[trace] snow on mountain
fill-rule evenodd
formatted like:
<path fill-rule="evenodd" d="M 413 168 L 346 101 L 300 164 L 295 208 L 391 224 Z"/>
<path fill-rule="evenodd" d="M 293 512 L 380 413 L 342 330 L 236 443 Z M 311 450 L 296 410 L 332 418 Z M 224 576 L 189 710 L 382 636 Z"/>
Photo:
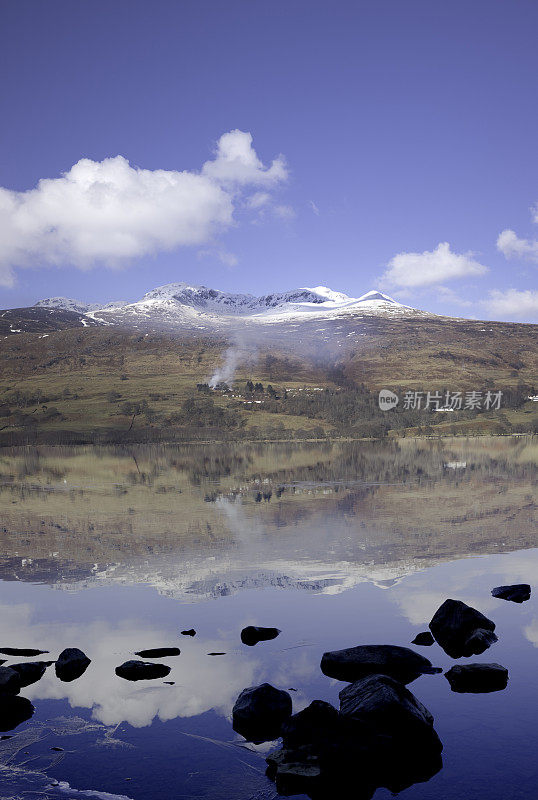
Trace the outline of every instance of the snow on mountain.
<path fill-rule="evenodd" d="M 172 302 L 183 303 L 199 309 L 220 313 L 241 315 L 261 312 L 287 306 L 300 304 L 323 305 L 334 307 L 347 304 L 354 299 L 342 293 L 333 291 L 325 287 L 309 288 L 305 287 L 290 291 L 266 295 L 258 297 L 248 294 L 227 293 L 201 286 L 193 286 L 183 283 L 172 283 L 155 289 L 146 294 L 137 305 L 146 304 L 152 305 Z"/>
<path fill-rule="evenodd" d="M 207 328 L 233 325 L 239 321 L 254 324 L 266 324 L 314 319 L 328 319 L 344 315 L 376 315 L 405 316 L 425 313 L 403 305 L 387 295 L 375 290 L 356 298 L 323 286 L 298 288 L 294 290 L 260 296 L 222 292 L 203 286 L 194 286 L 179 282 L 157 287 L 144 295 L 141 300 L 134 302 L 111 302 L 104 305 L 86 303 L 61 297 L 40 300 L 35 306 L 54 307 L 81 313 L 95 320 L 110 324 L 173 329 L 179 327 Z"/>
<path fill-rule="evenodd" d="M 402 305 L 389 296 L 378 291 L 372 290 L 374 291 L 370 291 L 358 298 L 357 302 L 366 303 L 389 303 L 398 306 L 402 306 Z"/>
<path fill-rule="evenodd" d="M 93 311 L 105 309 L 112 307 L 120 307 L 127 304 L 127 301 L 122 301 L 110 302 L 104 305 L 101 303 L 86 303 L 73 299 L 62 297 L 53 297 L 40 300 L 33 305 L 36 307 L 57 308 L 62 310 L 71 311 L 82 314 L 87 314 Z"/>
<path fill-rule="evenodd" d="M 40 300 L 34 304 L 35 307 L 56 308 L 63 310 L 86 314 L 88 311 L 93 310 L 92 304 L 84 303 L 73 299 L 62 297 L 53 297 Z M 96 306 L 97 309 L 100 306 Z"/>

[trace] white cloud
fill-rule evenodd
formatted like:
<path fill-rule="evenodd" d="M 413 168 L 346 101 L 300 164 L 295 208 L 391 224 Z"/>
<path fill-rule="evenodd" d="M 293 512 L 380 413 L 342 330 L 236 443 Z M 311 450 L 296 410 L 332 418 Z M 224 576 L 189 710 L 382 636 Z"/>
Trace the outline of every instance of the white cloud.
<path fill-rule="evenodd" d="M 505 255 L 506 259 L 519 258 L 538 263 L 538 240 L 533 240 L 520 238 L 513 230 L 505 229 L 499 235 L 497 241 L 497 249 Z"/>
<path fill-rule="evenodd" d="M 482 302 L 490 313 L 498 317 L 523 318 L 530 320 L 535 318 L 538 319 L 538 291 L 528 290 L 509 289 L 505 291 L 497 290 L 491 290 L 487 299 Z"/>
<path fill-rule="evenodd" d="M 198 258 L 202 258 L 209 257 L 218 259 L 223 264 L 229 267 L 235 267 L 239 262 L 237 256 L 233 253 L 218 247 L 216 248 L 212 248 L 199 250 L 197 254 Z"/>
<path fill-rule="evenodd" d="M 256 216 L 252 219 L 252 223 L 256 224 L 271 217 L 284 221 L 289 221 L 295 218 L 296 214 L 294 209 L 291 206 L 282 204 L 276 204 L 272 196 L 267 192 L 263 191 L 259 191 L 246 199 L 246 207 L 250 210 L 256 212 Z"/>
<path fill-rule="evenodd" d="M 445 242 L 440 244 L 432 251 L 425 251 L 421 253 L 400 253 L 394 256 L 389 262 L 381 280 L 387 286 L 410 288 L 439 284 L 445 281 L 465 277 L 482 275 L 489 271 L 487 267 L 474 260 L 472 253 L 457 254 L 451 251 L 449 243 Z"/>
<path fill-rule="evenodd" d="M 271 188 L 288 177 L 283 158 L 278 156 L 267 169 L 254 151 L 251 134 L 235 130 L 223 135 L 218 142 L 215 159 L 204 163 L 201 172 L 133 168 L 122 155 L 97 162 L 83 158 L 59 178 L 40 180 L 35 189 L 19 192 L 0 187 L 0 284 L 9 286 L 14 284 L 14 267 L 65 264 L 87 270 L 96 264 L 120 266 L 135 258 L 182 247 L 211 244 L 215 236 L 233 224 L 234 207 L 241 191 L 249 185 Z"/>
<path fill-rule="evenodd" d="M 238 259 L 236 255 L 230 252 L 223 250 L 218 250 L 217 256 L 221 262 L 225 265 L 229 267 L 235 267 L 238 263 Z"/>
<path fill-rule="evenodd" d="M 471 301 L 461 297 L 449 287 L 443 286 L 438 286 L 435 291 L 438 297 L 446 302 L 450 302 L 459 306 L 466 307 L 470 307 L 474 304 Z"/>
<path fill-rule="evenodd" d="M 290 206 L 286 205 L 275 205 L 273 209 L 273 213 L 275 217 L 284 220 L 290 220 L 295 218 L 295 213 L 294 209 Z"/>
<path fill-rule="evenodd" d="M 266 168 L 258 157 L 252 145 L 252 135 L 247 132 L 243 132 L 236 129 L 222 135 L 217 144 L 215 160 L 204 163 L 202 173 L 210 178 L 223 183 L 270 186 L 287 179 L 288 175 L 284 157 L 280 155 L 273 161 L 270 167 Z"/>
<path fill-rule="evenodd" d="M 310 200 L 309 203 L 312 210 L 315 215 L 319 216 L 320 214 L 319 208 L 318 207 L 315 203 L 314 201 Z"/>
<path fill-rule="evenodd" d="M 271 198 L 270 194 L 266 192 L 261 191 L 255 193 L 247 199 L 247 205 L 253 209 L 257 209 L 268 204 Z"/>

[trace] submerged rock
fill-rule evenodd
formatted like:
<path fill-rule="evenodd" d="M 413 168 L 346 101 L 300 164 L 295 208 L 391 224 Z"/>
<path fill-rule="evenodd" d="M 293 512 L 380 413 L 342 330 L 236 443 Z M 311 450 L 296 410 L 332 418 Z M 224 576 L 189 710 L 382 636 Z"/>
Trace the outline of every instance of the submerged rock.
<path fill-rule="evenodd" d="M 4 694 L 15 695 L 19 693 L 21 688 L 21 679 L 18 672 L 10 667 L 0 666 L 0 694 Z"/>
<path fill-rule="evenodd" d="M 528 584 L 516 584 L 514 585 L 499 586 L 491 590 L 491 595 L 497 598 L 518 603 L 524 602 L 530 599 L 531 593 L 531 586 Z"/>
<path fill-rule="evenodd" d="M 196 631 L 192 628 L 187 630 L 181 631 L 181 634 L 185 636 L 190 636 L 192 637 L 196 635 Z"/>
<path fill-rule="evenodd" d="M 452 691 L 462 693 L 484 693 L 502 690 L 506 688 L 508 680 L 508 670 L 500 665 L 494 663 L 490 664 L 477 664 L 455 665 L 444 674 L 450 684 Z"/>
<path fill-rule="evenodd" d="M 320 665 L 323 673 L 329 677 L 339 680 L 352 682 L 372 674 L 381 674 L 390 676 L 406 684 L 411 682 L 432 668 L 432 664 L 428 659 L 408 648 L 390 645 L 362 645 L 355 647 L 324 653 Z"/>
<path fill-rule="evenodd" d="M 180 649 L 176 647 L 160 647 L 162 648 L 157 648 L 142 650 L 135 653 L 137 655 L 143 658 L 159 658 L 172 656 L 176 656 L 180 655 Z"/>
<path fill-rule="evenodd" d="M 47 653 L 50 651 L 43 650 L 23 648 L 17 648 L 8 647 L 0 649 L 0 653 L 5 655 L 12 656 L 31 657 Z"/>
<path fill-rule="evenodd" d="M 411 643 L 416 645 L 425 646 L 430 646 L 434 644 L 435 639 L 430 631 L 425 631 L 419 633 L 412 641 Z"/>
<path fill-rule="evenodd" d="M 115 674 L 124 679 L 132 681 L 145 680 L 150 680 L 164 677 L 168 675 L 171 669 L 168 665 L 132 660 L 128 660 L 115 669 Z"/>
<path fill-rule="evenodd" d="M 10 731 L 14 729 L 24 722 L 31 718 L 35 710 L 33 705 L 27 698 L 6 694 L 0 694 L 0 731 Z M 2 737 L 3 739 L 12 737 Z"/>
<path fill-rule="evenodd" d="M 285 691 L 278 689 L 267 683 L 244 689 L 237 698 L 232 711 L 233 729 L 249 741 L 259 743 L 277 738 L 280 734 L 282 723 L 292 714 L 292 701 L 290 695 Z"/>
<path fill-rule="evenodd" d="M 318 797 L 323 778 L 320 762 L 318 758 L 305 752 L 290 751 L 282 748 L 269 754 L 266 759 L 267 765 L 266 775 L 275 782 L 278 794 L 286 796 L 305 794 L 311 797 Z"/>
<path fill-rule="evenodd" d="M 498 640 L 494 632 L 495 623 L 473 608 L 458 600 L 447 599 L 436 612 L 429 625 L 431 631 L 436 640 L 447 654 L 454 658 L 467 657 L 481 654 Z"/>
<path fill-rule="evenodd" d="M 241 639 L 242 643 L 249 646 L 253 646 L 262 641 L 267 641 L 276 638 L 281 632 L 279 629 L 256 626 L 246 626 L 241 632 Z"/>
<path fill-rule="evenodd" d="M 44 674 L 47 668 L 52 662 L 37 661 L 39 662 L 27 662 L 11 665 L 11 669 L 15 670 L 19 674 L 21 687 L 25 687 L 39 681 Z"/>
<path fill-rule="evenodd" d="M 67 648 L 62 651 L 55 663 L 55 669 L 56 675 L 62 682 L 71 682 L 82 676 L 91 662 L 91 660 L 84 652 L 77 648 Z"/>

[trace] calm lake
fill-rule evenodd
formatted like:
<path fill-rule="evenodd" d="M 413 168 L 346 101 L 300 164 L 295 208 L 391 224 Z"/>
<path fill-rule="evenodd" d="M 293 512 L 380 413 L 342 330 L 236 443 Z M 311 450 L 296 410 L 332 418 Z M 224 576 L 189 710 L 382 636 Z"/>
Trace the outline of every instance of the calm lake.
<path fill-rule="evenodd" d="M 455 694 L 442 674 L 423 675 L 408 687 L 435 717 L 435 729 L 443 743 L 443 768 L 428 781 L 411 786 L 400 795 L 411 800 L 535 800 L 538 789 L 537 733 L 538 683 L 538 529 L 536 523 L 537 437 L 494 438 L 380 442 L 81 448 L 24 448 L 0 452 L 0 646 L 48 650 L 53 661 L 65 647 L 80 647 L 92 662 L 79 679 L 61 683 L 50 665 L 41 679 L 20 692 L 35 705 L 35 714 L 0 740 L 0 798 L 48 798 L 266 800 L 277 797 L 274 784 L 265 776 L 265 755 L 275 744 L 250 745 L 231 728 L 231 708 L 242 689 L 266 681 L 291 693 L 295 712 L 317 698 L 336 704 L 343 684 L 322 675 L 319 664 L 323 652 L 367 643 L 411 646 L 445 671 L 455 663 L 438 645 L 419 647 L 410 644 L 446 597 L 463 600 L 495 621 L 499 640 L 487 653 L 457 662 L 496 662 L 510 670 L 507 689 L 485 694 Z M 116 676 L 115 668 L 142 648 L 179 646 L 181 655 L 158 660 L 172 668 L 167 678 L 133 683 Z M 522 581 L 533 585 L 531 600 L 520 605 L 491 597 L 492 587 Z M 249 647 L 240 642 L 240 629 L 250 624 L 281 628 L 278 638 Z M 4 655 L 6 666 L 26 659 Z M 375 799 L 392 796 L 380 788 Z"/>

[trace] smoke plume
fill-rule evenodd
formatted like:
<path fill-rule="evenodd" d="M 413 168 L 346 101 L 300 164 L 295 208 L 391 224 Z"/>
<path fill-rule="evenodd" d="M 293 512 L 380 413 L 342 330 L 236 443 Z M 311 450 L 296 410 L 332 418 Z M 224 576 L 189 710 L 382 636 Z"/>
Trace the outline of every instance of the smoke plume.
<path fill-rule="evenodd" d="M 252 350 L 239 343 L 236 343 L 228 348 L 225 353 L 223 362 L 214 372 L 209 382 L 209 386 L 214 389 L 220 384 L 232 385 L 236 370 L 240 363 L 246 359 L 248 355 L 252 355 Z"/>

